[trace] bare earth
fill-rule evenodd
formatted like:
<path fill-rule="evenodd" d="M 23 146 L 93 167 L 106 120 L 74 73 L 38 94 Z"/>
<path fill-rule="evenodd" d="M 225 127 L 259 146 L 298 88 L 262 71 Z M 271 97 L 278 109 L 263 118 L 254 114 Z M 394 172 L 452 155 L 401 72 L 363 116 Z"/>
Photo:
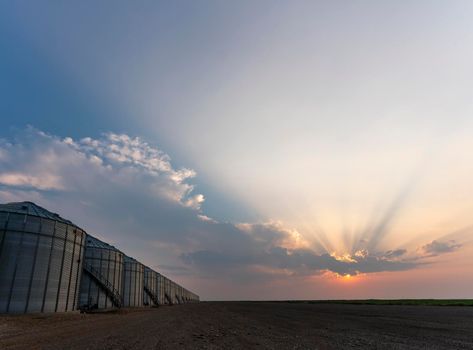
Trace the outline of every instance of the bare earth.
<path fill-rule="evenodd" d="M 119 312 L 100 314 L 69 314 L 6 316 L 0 316 L 0 349 L 169 349 L 384 349 L 473 349 L 473 307 L 402 306 L 314 304 L 275 302 L 201 302 L 203 303 L 162 307 L 155 309 L 123 310 Z"/>

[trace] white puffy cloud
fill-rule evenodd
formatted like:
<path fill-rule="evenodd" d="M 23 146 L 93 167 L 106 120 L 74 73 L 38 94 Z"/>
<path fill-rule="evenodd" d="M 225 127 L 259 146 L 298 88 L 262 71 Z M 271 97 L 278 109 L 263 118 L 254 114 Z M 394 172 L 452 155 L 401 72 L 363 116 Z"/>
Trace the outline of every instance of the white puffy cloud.
<path fill-rule="evenodd" d="M 203 195 L 202 194 L 198 194 L 191 197 L 184 202 L 185 206 L 196 209 L 199 209 L 201 205 L 204 201 L 205 199 Z"/>
<path fill-rule="evenodd" d="M 112 133 L 106 133 L 99 139 L 86 138 L 76 141 L 69 137 L 62 139 L 31 128 L 18 135 L 16 142 L 10 143 L 4 140 L 0 144 L 1 155 L 0 184 L 16 187 L 27 187 L 39 190 L 51 190 L 72 191 L 91 186 L 96 186 L 101 182 L 110 182 L 134 184 L 141 179 L 141 187 L 148 187 L 149 192 L 157 196 L 180 203 L 181 205 L 199 209 L 204 200 L 203 194 L 192 194 L 193 186 L 185 181 L 195 176 L 195 172 L 190 169 L 174 169 L 171 165 L 169 156 L 163 152 L 140 139 Z"/>

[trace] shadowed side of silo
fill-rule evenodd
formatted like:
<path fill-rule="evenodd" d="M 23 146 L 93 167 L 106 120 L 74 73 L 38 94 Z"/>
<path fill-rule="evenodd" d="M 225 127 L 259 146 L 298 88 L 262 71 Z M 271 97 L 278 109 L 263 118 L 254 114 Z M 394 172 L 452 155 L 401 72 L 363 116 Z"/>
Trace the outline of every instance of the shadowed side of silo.
<path fill-rule="evenodd" d="M 83 269 L 83 276 L 80 291 L 80 308 L 84 310 L 99 309 L 118 308 L 122 306 L 123 300 L 121 292 L 123 283 L 124 259 L 124 254 L 116 248 L 89 235 L 87 236 Z"/>
<path fill-rule="evenodd" d="M 84 249 L 86 233 L 71 222 L 30 202 L 0 204 L 0 313 L 63 312 L 77 310 L 78 300 L 78 293 L 82 272 L 82 260 Z"/>

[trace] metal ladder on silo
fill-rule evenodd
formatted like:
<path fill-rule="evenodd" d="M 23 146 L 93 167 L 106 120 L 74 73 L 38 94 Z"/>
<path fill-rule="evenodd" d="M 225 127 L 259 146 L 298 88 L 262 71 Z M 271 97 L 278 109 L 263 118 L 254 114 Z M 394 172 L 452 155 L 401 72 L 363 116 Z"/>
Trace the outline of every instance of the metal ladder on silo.
<path fill-rule="evenodd" d="M 159 306 L 159 299 L 156 294 L 155 294 L 146 286 L 144 286 L 144 289 L 145 291 L 153 301 L 156 306 Z"/>
<path fill-rule="evenodd" d="M 122 306 L 122 299 L 120 294 L 111 283 L 107 280 L 103 274 L 89 263 L 85 262 L 84 265 L 84 270 L 92 277 L 96 280 L 110 298 L 112 302 L 116 307 L 121 308 Z"/>

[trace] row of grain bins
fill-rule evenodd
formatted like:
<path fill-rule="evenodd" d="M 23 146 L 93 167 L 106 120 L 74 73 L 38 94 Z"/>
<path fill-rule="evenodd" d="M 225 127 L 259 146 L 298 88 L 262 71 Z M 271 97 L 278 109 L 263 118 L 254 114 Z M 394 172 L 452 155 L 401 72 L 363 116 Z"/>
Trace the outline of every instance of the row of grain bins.
<path fill-rule="evenodd" d="M 62 312 L 67 311 L 152 306 L 179 304 L 200 301 L 198 296 L 112 246 L 93 237 L 69 221 L 30 202 L 0 204 L 0 313 Z"/>

